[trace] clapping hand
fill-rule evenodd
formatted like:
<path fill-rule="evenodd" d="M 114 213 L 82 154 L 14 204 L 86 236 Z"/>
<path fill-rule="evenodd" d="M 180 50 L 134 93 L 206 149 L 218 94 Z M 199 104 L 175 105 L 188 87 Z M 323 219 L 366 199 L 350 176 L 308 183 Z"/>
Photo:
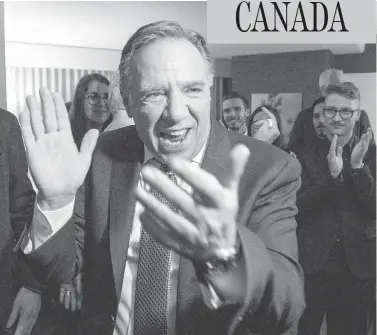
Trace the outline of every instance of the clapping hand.
<path fill-rule="evenodd" d="M 38 201 L 42 209 L 48 210 L 60 208 L 66 205 L 73 200 L 76 191 L 84 181 L 91 162 L 91 158 L 98 136 L 98 130 L 91 129 L 86 133 L 82 142 L 80 150 L 78 150 L 73 140 L 69 118 L 63 100 L 59 94 L 51 92 L 43 87 L 40 91 L 41 107 L 34 96 L 27 96 L 27 105 L 30 113 L 21 113 L 20 118 L 21 128 L 26 148 L 28 161 L 31 173 L 39 192 L 38 197 Z"/>
<path fill-rule="evenodd" d="M 351 160 L 350 160 L 352 168 L 357 169 L 362 167 L 363 160 L 365 155 L 367 151 L 371 140 L 373 136 L 373 134 L 371 128 L 368 128 L 367 133 L 363 134 L 360 140 L 355 146 L 351 154 Z"/>
<path fill-rule="evenodd" d="M 279 137 L 280 133 L 275 116 L 266 108 L 262 106 L 262 111 L 269 116 L 268 117 L 268 118 L 263 120 L 257 121 L 252 124 L 252 137 L 259 140 L 272 144 L 273 143 L 275 139 Z"/>
<path fill-rule="evenodd" d="M 341 172 L 343 168 L 343 157 L 342 159 L 343 147 L 341 146 L 337 146 L 338 136 L 334 135 L 332 139 L 328 155 L 327 156 L 329 167 L 330 172 L 333 177 L 337 178 Z"/>
<path fill-rule="evenodd" d="M 227 252 L 236 245 L 237 227 L 236 219 L 238 211 L 238 186 L 250 153 L 244 145 L 238 145 L 231 152 L 231 165 L 228 170 L 229 174 L 224 180 L 220 181 L 210 173 L 180 158 L 173 158 L 169 166 L 173 172 L 191 186 L 194 191 L 198 192 L 201 200 L 197 201 L 194 197 L 183 190 L 161 171 L 153 166 L 147 165 L 142 168 L 143 179 L 179 209 L 181 213 L 176 213 L 139 185 L 136 191 L 136 197 L 144 205 L 146 209 L 140 218 L 145 228 L 157 241 L 194 261 L 204 262 L 213 257 L 223 258 L 228 256 Z M 156 221 L 153 217 L 157 217 L 161 221 Z"/>

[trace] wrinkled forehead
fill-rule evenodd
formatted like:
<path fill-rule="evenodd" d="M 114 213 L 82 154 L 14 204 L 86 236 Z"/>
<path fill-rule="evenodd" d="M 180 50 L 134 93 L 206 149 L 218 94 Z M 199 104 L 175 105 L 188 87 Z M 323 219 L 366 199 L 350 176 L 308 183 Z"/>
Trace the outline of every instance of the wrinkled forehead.
<path fill-rule="evenodd" d="M 208 85 L 210 71 L 208 62 L 194 45 L 185 39 L 174 39 L 170 38 L 156 41 L 144 47 L 140 50 L 132 57 L 131 66 L 131 86 L 146 89 L 152 87 L 169 86 L 173 83 L 183 84 L 187 82 L 202 82 Z"/>
<path fill-rule="evenodd" d="M 334 93 L 335 94 L 330 94 L 326 97 L 325 102 L 325 106 L 329 106 L 339 108 L 346 108 L 355 109 L 359 108 L 359 100 L 355 99 L 350 99 L 344 96 Z"/>

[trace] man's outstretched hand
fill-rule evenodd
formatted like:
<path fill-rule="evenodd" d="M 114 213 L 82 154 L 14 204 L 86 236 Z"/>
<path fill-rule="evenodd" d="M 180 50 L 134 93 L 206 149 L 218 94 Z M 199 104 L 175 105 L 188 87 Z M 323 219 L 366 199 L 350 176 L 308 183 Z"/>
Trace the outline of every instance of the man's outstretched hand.
<path fill-rule="evenodd" d="M 92 155 L 98 136 L 98 130 L 89 130 L 84 137 L 79 151 L 73 139 L 69 118 L 63 99 L 59 94 L 51 92 L 44 88 L 40 88 L 41 105 L 38 104 L 37 100 L 33 95 L 26 98 L 29 112 L 20 114 L 21 128 L 25 144 L 30 171 L 39 192 L 38 197 L 38 204 L 45 210 L 51 210 L 60 208 L 72 201 L 78 188 L 83 183 L 91 162 Z"/>

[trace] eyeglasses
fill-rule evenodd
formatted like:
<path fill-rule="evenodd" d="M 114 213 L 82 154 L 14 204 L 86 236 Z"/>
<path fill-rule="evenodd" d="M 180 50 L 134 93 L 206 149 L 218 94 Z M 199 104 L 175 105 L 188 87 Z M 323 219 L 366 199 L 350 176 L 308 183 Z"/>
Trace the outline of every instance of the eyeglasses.
<path fill-rule="evenodd" d="M 340 116 L 343 120 L 348 120 L 352 117 L 354 113 L 358 111 L 359 110 L 354 110 L 346 108 L 342 108 L 340 109 L 333 107 L 326 107 L 323 109 L 324 115 L 324 116 L 330 119 L 334 118 L 338 112 Z"/>
<path fill-rule="evenodd" d="M 101 99 L 103 100 L 106 105 L 109 101 L 109 97 L 108 93 L 102 94 L 97 93 L 96 91 L 85 96 L 89 103 L 93 105 L 99 105 L 101 101 Z"/>

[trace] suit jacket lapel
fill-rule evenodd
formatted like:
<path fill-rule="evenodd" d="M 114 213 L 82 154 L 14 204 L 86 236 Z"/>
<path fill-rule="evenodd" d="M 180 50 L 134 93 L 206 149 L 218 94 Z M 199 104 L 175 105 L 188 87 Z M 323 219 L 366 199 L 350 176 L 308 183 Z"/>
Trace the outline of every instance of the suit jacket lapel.
<path fill-rule="evenodd" d="M 132 230 L 135 206 L 135 199 L 133 191 L 139 180 L 141 162 L 144 155 L 143 145 L 141 141 L 134 131 L 130 131 L 126 136 L 119 146 L 112 149 L 114 154 L 111 172 L 111 180 L 109 201 L 110 237 L 110 250 L 117 297 L 119 302 L 122 285 L 130 234 Z"/>

